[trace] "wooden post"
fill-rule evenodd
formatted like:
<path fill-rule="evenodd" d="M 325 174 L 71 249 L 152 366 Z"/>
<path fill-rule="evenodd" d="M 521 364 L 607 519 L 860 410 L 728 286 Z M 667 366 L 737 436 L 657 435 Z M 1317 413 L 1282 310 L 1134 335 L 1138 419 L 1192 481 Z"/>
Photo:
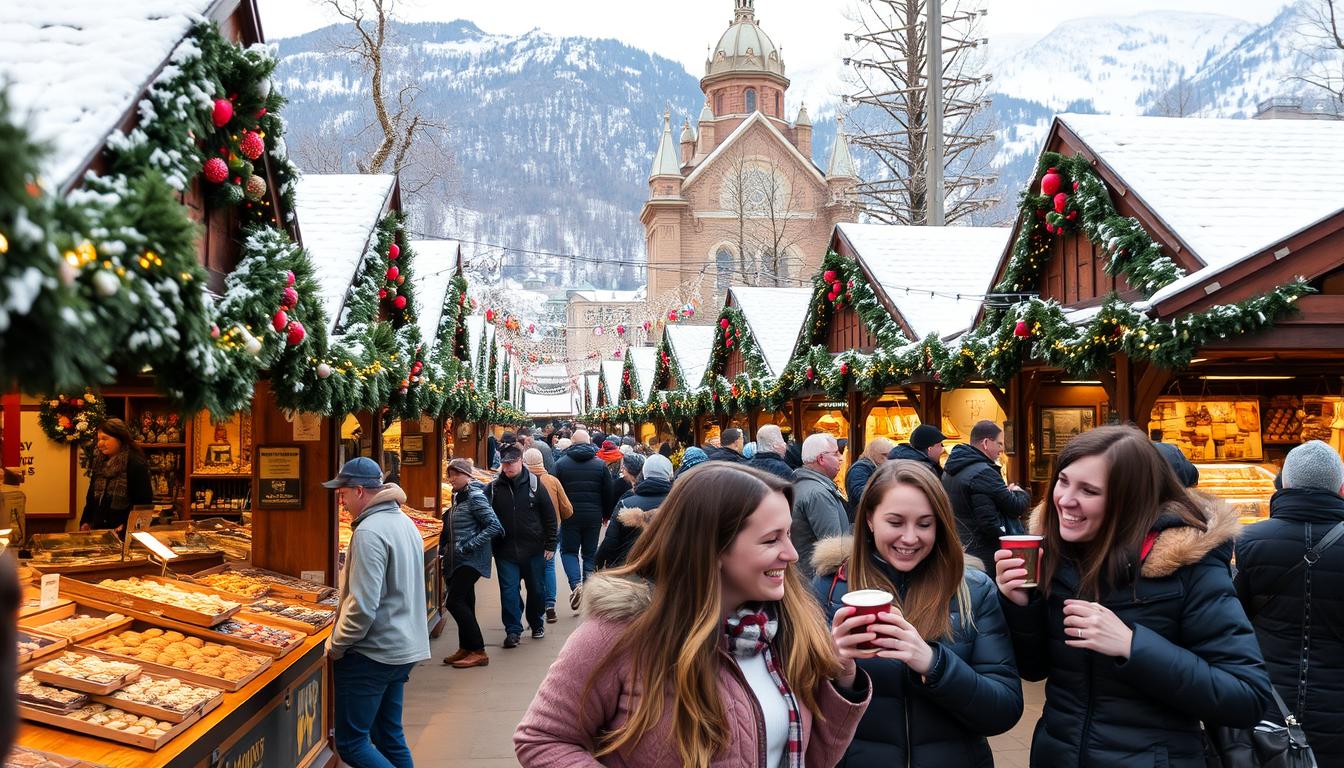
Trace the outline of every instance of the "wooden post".
<path fill-rule="evenodd" d="M 428 432 L 421 432 L 422 425 L 419 419 L 402 420 L 402 459 L 400 469 L 401 486 L 407 495 L 407 504 L 412 507 L 436 513 L 443 508 L 441 484 L 443 457 L 442 452 L 442 421 L 432 420 L 432 429 Z M 423 464 L 413 465 L 407 463 L 407 436 L 417 437 L 423 441 Z"/>
<path fill-rule="evenodd" d="M 866 436 L 866 415 L 864 409 L 865 398 L 857 389 L 852 389 L 847 393 L 849 420 L 849 465 L 853 464 L 866 448 L 865 442 Z"/>

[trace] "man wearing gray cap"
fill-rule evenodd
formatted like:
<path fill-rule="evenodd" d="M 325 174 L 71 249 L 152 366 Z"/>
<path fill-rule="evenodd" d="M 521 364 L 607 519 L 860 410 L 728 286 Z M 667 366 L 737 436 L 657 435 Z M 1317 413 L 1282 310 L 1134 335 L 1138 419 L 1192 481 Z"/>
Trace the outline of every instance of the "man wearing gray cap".
<path fill-rule="evenodd" d="M 341 576 L 338 606 L 329 645 L 333 665 L 335 746 L 341 759 L 353 768 L 392 766 L 408 768 L 414 765 L 401 728 L 403 689 L 415 664 L 430 657 L 425 594 L 423 542 L 412 520 L 400 511 L 406 495 L 396 484 L 384 484 L 378 464 L 366 456 L 347 461 L 335 478 L 322 484 L 334 490 L 352 519 L 352 534 Z"/>
<path fill-rule="evenodd" d="M 1283 488 L 1270 499 L 1270 519 L 1247 526 L 1236 544 L 1236 589 L 1256 632 L 1274 688 L 1305 730 L 1308 742 L 1321 766 L 1344 765 L 1344 731 L 1338 727 L 1344 720 L 1344 668 L 1339 659 L 1344 658 L 1344 534 L 1344 461 L 1331 445 L 1314 439 L 1289 451 L 1280 476 Z M 1280 723 L 1284 721 L 1277 705 L 1269 705 L 1266 717 Z"/>

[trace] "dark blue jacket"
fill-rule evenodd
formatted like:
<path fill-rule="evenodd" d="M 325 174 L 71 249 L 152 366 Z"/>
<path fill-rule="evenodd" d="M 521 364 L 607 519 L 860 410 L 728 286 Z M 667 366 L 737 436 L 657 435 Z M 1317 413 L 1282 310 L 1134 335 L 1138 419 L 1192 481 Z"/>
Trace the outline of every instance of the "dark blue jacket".
<path fill-rule="evenodd" d="M 759 451 L 747 462 L 749 466 L 777 476 L 789 482 L 793 481 L 793 469 L 778 453 L 757 450 Z"/>
<path fill-rule="evenodd" d="M 671 488 L 671 481 L 658 478 L 650 478 L 642 480 L 618 502 L 607 526 L 604 538 L 596 553 L 595 564 L 598 569 L 624 565 L 629 553 L 642 531 L 652 519 L 652 514 L 663 502 Z"/>
<path fill-rule="evenodd" d="M 861 660 L 856 663 L 872 680 L 872 700 L 840 765 L 846 768 L 886 768 L 903 765 L 918 768 L 989 768 L 995 763 L 986 737 L 1009 731 L 1020 719 L 1024 708 L 1023 693 L 1014 660 L 1012 645 L 993 581 L 982 571 L 968 566 L 965 575 L 973 617 L 972 626 L 964 626 L 956 598 L 949 605 L 953 631 L 951 639 L 931 642 L 935 664 L 923 679 L 899 661 L 884 659 Z M 818 575 L 812 584 L 829 620 L 842 605 L 841 598 L 849 589 L 846 580 L 835 575 L 852 548 L 851 536 L 820 542 L 812 558 Z M 877 565 L 903 595 L 909 579 L 881 560 Z"/>
<path fill-rule="evenodd" d="M 709 461 L 723 461 L 740 464 L 747 464 L 749 460 L 744 457 L 740 452 L 726 446 L 715 448 L 711 446 L 705 450 Z"/>
<path fill-rule="evenodd" d="M 943 475 L 943 467 L 935 460 L 929 457 L 927 453 L 914 448 L 907 443 L 894 446 L 888 454 L 888 460 L 898 459 L 916 461 L 929 468 L 940 479 Z"/>
<path fill-rule="evenodd" d="M 493 545 L 493 553 L 498 558 L 517 563 L 523 562 L 544 552 L 556 550 L 558 538 L 557 514 L 549 495 L 536 478 L 524 466 L 516 478 L 510 479 L 502 472 L 485 488 L 485 494 L 503 529 L 503 533 Z"/>
<path fill-rule="evenodd" d="M 844 480 L 847 498 L 847 512 L 851 521 L 853 521 L 862 494 L 867 485 L 869 480 L 878 467 L 872 460 L 865 456 L 860 459 L 851 466 L 846 473 Z"/>
<path fill-rule="evenodd" d="M 1210 503 L 1208 531 L 1185 526 L 1174 514 L 1161 517 L 1156 528 L 1160 533 L 1135 582 L 1106 591 L 1101 602 L 1134 631 L 1130 657 L 1122 660 L 1067 646 L 1063 623 L 1064 600 L 1076 597 L 1080 574 L 1072 561 L 1065 559 L 1053 579 L 1048 599 L 1037 592 L 1025 608 L 1001 599 L 1011 631 L 1020 674 L 1027 680 L 1047 680 L 1045 704 L 1033 738 L 1030 765 L 1044 768 L 1064 765 L 1115 768 L 1149 765 L 1177 768 L 1206 768 L 1201 723 L 1249 728 L 1259 721 L 1270 699 L 1268 678 L 1255 635 L 1233 589 L 1230 560 L 1238 519 L 1226 505 Z"/>
<path fill-rule="evenodd" d="M 484 578 L 491 578 L 492 539 L 503 534 L 504 530 L 484 492 L 485 486 L 473 480 L 463 491 L 454 493 L 448 513 L 448 529 L 451 534 L 451 549 L 444 548 L 446 572 L 449 577 L 460 567 L 472 568 Z"/>
<path fill-rule="evenodd" d="M 598 526 L 611 509 L 615 498 L 612 492 L 612 480 L 605 462 L 597 458 L 597 448 L 588 442 L 571 446 L 556 462 L 555 475 L 564 489 L 574 509 L 573 517 L 565 521 L 565 525 Z"/>
<path fill-rule="evenodd" d="M 981 451 L 969 445 L 957 444 L 952 449 L 942 475 L 942 483 L 949 496 L 958 525 L 958 532 L 965 551 L 992 567 L 994 553 L 999 547 L 999 536 L 1005 532 L 1022 533 L 1021 520 L 1028 509 L 1029 497 L 1025 491 L 1010 491 L 1003 479 L 1000 468 Z"/>
<path fill-rule="evenodd" d="M 1236 591 L 1251 618 L 1273 682 L 1287 704 L 1304 726 L 1309 742 L 1322 766 L 1344 765 L 1344 631 L 1344 539 L 1329 547 L 1311 569 L 1311 603 L 1308 612 L 1305 598 L 1305 572 L 1274 596 L 1270 592 L 1289 568 L 1301 563 L 1309 541 L 1314 545 L 1335 525 L 1344 521 L 1344 497 L 1323 490 L 1289 489 L 1276 492 L 1270 502 L 1271 519 L 1245 527 L 1236 545 Z M 1283 721 L 1276 708 L 1271 709 L 1274 721 Z M 1304 636 L 1304 618 L 1310 619 Z"/>

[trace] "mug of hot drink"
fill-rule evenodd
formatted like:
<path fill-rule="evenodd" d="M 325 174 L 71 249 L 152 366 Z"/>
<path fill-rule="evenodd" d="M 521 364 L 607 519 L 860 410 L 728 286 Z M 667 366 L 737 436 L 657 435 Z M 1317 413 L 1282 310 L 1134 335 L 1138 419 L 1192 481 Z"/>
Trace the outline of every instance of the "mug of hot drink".
<path fill-rule="evenodd" d="M 1036 535 L 1006 535 L 1000 537 L 1001 547 L 1010 550 L 1015 558 L 1020 558 L 1025 561 L 1024 566 L 1028 574 L 1024 586 L 1030 588 L 1038 587 L 1038 573 L 1040 549 L 1043 542 L 1043 537 Z"/>
<path fill-rule="evenodd" d="M 875 616 L 882 612 L 892 612 L 893 595 L 883 590 L 871 589 L 865 589 L 848 592 L 842 596 L 842 604 L 856 609 L 854 616 L 870 615 Z M 872 651 L 880 650 L 877 646 L 871 643 L 866 643 L 859 646 L 859 650 Z M 861 633 L 869 631 L 871 624 L 855 631 Z"/>

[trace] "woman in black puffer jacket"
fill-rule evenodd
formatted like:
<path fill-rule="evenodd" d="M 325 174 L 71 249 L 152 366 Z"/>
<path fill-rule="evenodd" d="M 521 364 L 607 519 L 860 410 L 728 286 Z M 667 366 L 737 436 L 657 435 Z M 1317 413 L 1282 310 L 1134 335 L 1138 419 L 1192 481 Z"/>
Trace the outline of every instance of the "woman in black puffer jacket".
<path fill-rule="evenodd" d="M 1052 766 L 1205 768 L 1202 725 L 1248 727 L 1258 723 L 1269 701 L 1269 682 L 1256 638 L 1233 589 L 1229 558 L 1238 523 L 1231 508 L 1187 493 L 1148 438 L 1133 427 L 1102 427 L 1072 439 L 1058 456 L 1057 472 L 1042 507 L 1033 515 L 1030 531 L 1045 536 L 1039 572 L 1041 588 L 1026 588 L 1025 562 L 1004 548 L 996 552 L 996 577 L 1022 677 L 1047 681 L 1045 704 L 1032 741 L 1031 766 Z"/>
<path fill-rule="evenodd" d="M 914 461 L 889 461 L 875 471 L 857 508 L 854 536 L 818 541 L 812 560 L 817 576 L 812 584 L 828 617 L 854 608 L 843 607 L 842 598 L 849 590 L 878 589 L 894 594 L 899 609 L 883 615 L 878 643 L 887 647 L 879 654 L 857 662 L 871 680 L 874 696 L 840 765 L 846 768 L 888 768 L 892 766 L 990 768 L 995 763 L 986 737 L 1007 731 L 1022 717 L 1023 697 L 1008 633 L 994 584 L 978 565 L 965 562 L 948 496 L 935 476 Z"/>

